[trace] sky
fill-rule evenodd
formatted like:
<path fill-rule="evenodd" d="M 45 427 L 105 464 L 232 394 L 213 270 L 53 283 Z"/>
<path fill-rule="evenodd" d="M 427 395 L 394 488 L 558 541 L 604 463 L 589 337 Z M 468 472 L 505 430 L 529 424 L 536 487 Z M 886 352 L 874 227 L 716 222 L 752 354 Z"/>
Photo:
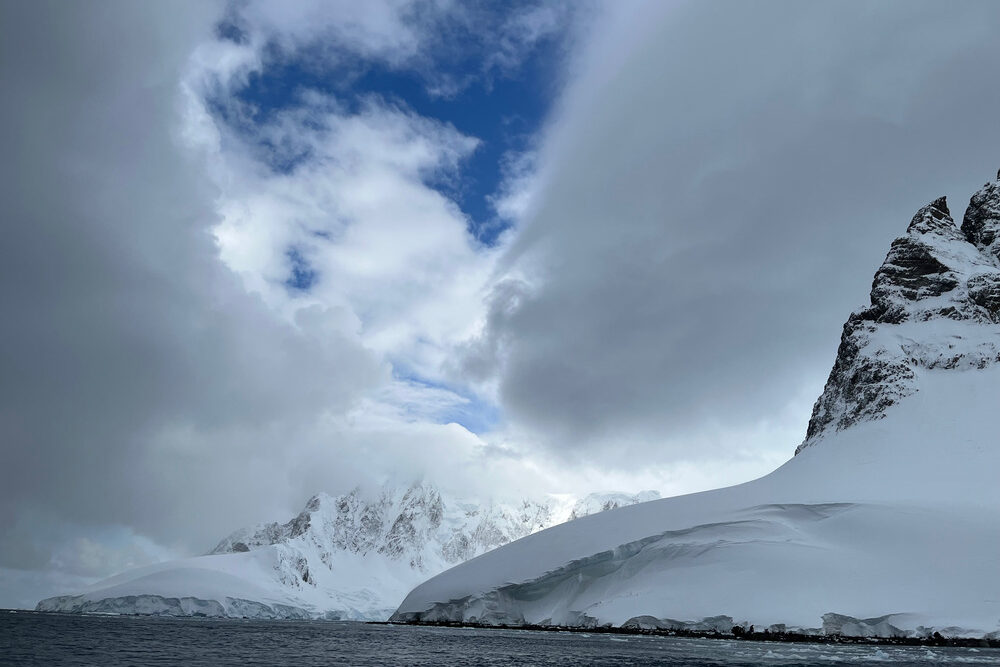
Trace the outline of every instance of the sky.
<path fill-rule="evenodd" d="M 312 494 L 427 480 L 468 498 L 655 489 L 667 496 L 737 483 L 765 474 L 792 456 L 831 366 L 844 319 L 866 301 L 872 275 L 917 208 L 946 194 L 956 214 L 1000 165 L 1000 89 L 995 84 L 1000 6 L 992 2 L 607 2 L 384 0 L 365 2 L 28 3 L 0 1 L 0 121 L 4 150 L 0 179 L 0 606 L 20 606 L 135 565 L 204 552 L 238 526 L 291 517 Z"/>

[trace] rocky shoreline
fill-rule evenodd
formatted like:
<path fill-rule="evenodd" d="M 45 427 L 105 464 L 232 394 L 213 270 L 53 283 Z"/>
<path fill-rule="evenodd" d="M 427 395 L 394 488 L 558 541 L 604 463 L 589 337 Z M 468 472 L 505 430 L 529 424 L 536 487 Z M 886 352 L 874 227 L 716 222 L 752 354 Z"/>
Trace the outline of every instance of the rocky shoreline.
<path fill-rule="evenodd" d="M 810 634 L 790 631 L 772 632 L 767 629 L 760 631 L 734 626 L 729 632 L 676 629 L 669 629 L 611 626 L 588 627 L 526 624 L 521 625 L 489 624 L 446 621 L 368 621 L 373 625 L 403 625 L 500 630 L 521 630 L 545 632 L 567 632 L 592 634 L 636 635 L 707 639 L 718 639 L 789 643 L 840 644 L 981 648 L 1000 649 L 1000 639 L 957 637 L 945 637 L 936 632 L 926 637 L 901 637 L 853 636 L 837 634 Z"/>

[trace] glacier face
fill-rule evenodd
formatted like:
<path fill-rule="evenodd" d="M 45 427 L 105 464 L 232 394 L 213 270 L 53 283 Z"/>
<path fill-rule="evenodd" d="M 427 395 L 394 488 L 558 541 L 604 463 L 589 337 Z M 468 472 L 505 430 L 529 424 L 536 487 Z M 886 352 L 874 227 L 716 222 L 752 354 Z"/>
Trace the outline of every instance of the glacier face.
<path fill-rule="evenodd" d="M 233 532 L 206 555 L 139 568 L 98 583 L 79 594 L 54 597 L 38 602 L 37 610 L 70 612 L 216 616 L 259 618 L 313 618 L 379 620 L 387 618 L 408 590 L 425 578 L 489 550 L 558 523 L 599 511 L 660 497 L 656 492 L 592 494 L 578 500 L 571 497 L 477 502 L 451 497 L 429 483 L 416 483 L 407 488 L 384 487 L 370 496 L 357 489 L 339 497 L 321 493 L 312 497 L 301 512 L 286 523 L 266 523 Z"/>
<path fill-rule="evenodd" d="M 813 633 L 898 636 L 931 634 L 1000 637 L 1000 584 L 994 574 L 1000 549 L 1000 453 L 994 418 L 1000 386 L 998 297 L 1000 180 L 975 194 L 960 230 L 941 199 L 920 210 L 875 276 L 870 305 L 849 318 L 832 374 L 815 408 L 805 443 L 791 460 L 769 475 L 746 484 L 617 509 L 535 533 L 440 574 L 412 590 L 392 618 L 397 621 L 450 621 L 508 624 L 602 625 L 689 628 L 722 624 L 795 629 Z"/>

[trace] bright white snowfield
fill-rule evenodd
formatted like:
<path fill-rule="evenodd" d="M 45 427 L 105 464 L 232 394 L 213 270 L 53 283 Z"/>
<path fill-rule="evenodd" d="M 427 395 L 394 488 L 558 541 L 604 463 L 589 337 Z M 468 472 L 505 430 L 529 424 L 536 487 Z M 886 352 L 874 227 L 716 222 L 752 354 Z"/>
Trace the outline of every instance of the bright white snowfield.
<path fill-rule="evenodd" d="M 871 304 L 849 318 L 831 376 L 815 407 L 806 440 L 794 458 L 764 478 L 733 487 L 624 507 L 538 532 L 446 571 L 413 589 L 393 616 L 396 621 L 443 620 L 504 624 L 617 625 L 730 629 L 733 624 L 753 624 L 758 630 L 777 623 L 811 632 L 882 636 L 931 634 L 1000 637 L 1000 420 L 1000 182 L 987 184 L 973 199 L 960 230 L 941 199 L 918 211 L 905 235 L 895 242 L 873 285 Z"/>
<path fill-rule="evenodd" d="M 613 507 L 659 498 L 655 491 L 636 494 L 591 494 L 578 501 L 567 497 L 545 501 L 493 502 L 478 504 L 446 496 L 426 482 L 401 489 L 386 488 L 370 498 L 357 491 L 336 498 L 322 493 L 312 498 L 300 514 L 285 524 L 265 524 L 237 531 L 223 540 L 209 555 L 162 563 L 119 574 L 76 594 L 44 599 L 36 608 L 51 611 L 169 615 L 176 616 L 198 615 L 261 618 L 315 618 L 385 620 L 411 588 L 428 577 L 487 550 L 557 523 Z"/>

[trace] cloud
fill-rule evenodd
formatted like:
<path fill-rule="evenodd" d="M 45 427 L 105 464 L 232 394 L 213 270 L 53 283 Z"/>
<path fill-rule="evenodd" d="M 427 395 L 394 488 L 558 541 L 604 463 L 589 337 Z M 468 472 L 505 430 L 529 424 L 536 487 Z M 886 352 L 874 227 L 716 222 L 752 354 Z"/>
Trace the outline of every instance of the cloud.
<path fill-rule="evenodd" d="M 215 61 L 245 74 L 256 69 L 264 61 L 288 62 L 292 60 L 319 71 L 333 72 L 347 84 L 374 67 L 413 74 L 423 80 L 426 92 L 434 97 L 453 98 L 471 85 L 491 85 L 496 78 L 512 76 L 533 51 L 548 41 L 563 41 L 571 35 L 573 26 L 592 11 L 589 3 L 565 3 L 552 0 L 522 0 L 503 4 L 446 0 L 383 0 L 368 2 L 306 0 L 277 4 L 261 0 L 250 0 L 230 6 L 219 32 L 231 42 L 223 49 L 211 46 Z M 234 58 L 217 59 L 219 52 L 243 52 L 240 67 L 234 67 Z"/>
<path fill-rule="evenodd" d="M 348 410 L 360 390 L 382 383 L 389 375 L 381 360 L 336 323 L 336 309 L 319 309 L 297 326 L 280 319 L 219 261 L 210 228 L 217 222 L 213 189 L 177 140 L 177 81 L 195 44 L 209 36 L 213 12 L 154 10 L 125 3 L 98 14 L 78 7 L 6 17 L 5 32 L 4 85 L 11 96 L 3 111 L 3 127 L 15 128 L 2 177 L 6 240 L 1 251 L 4 316 L 0 370 L 3 522 L 9 526 L 21 510 L 81 525 L 96 522 L 138 526 L 164 544 L 199 544 L 210 528 L 275 510 L 289 480 L 272 481 L 267 470 L 292 455 L 283 439 L 263 447 L 246 433 L 295 425 L 328 411 Z M 3 533 L 0 558 L 13 567 L 39 565 L 11 555 L 26 552 Z M 276 492 L 239 497 L 232 489 L 275 483 Z M 108 46 L 118 31 L 126 35 L 127 58 Z M 168 450 L 175 459 L 163 470 L 151 465 Z M 192 526 L 182 513 L 196 508 L 201 519 Z M 244 468 L 231 463 L 244 457 L 257 462 Z"/>
<path fill-rule="evenodd" d="M 484 443 L 463 427 L 434 421 L 476 405 L 472 397 L 412 379 L 436 373 L 452 339 L 464 339 L 478 316 L 491 259 L 468 235 L 463 213 L 436 188 L 440 179 L 452 178 L 478 140 L 376 97 L 349 111 L 335 97 L 304 92 L 300 105 L 244 128 L 218 122 L 206 96 L 224 94 L 264 61 L 255 44 L 228 42 L 214 34 L 222 6 L 193 4 L 187 10 L 122 2 L 93 9 L 85 6 L 4 6 L 2 77 L 9 101 L 1 111 L 7 149 L 0 184 L 6 227 L 0 250 L 0 292 L 4 306 L 0 345 L 0 565 L 11 568 L 55 567 L 85 575 L 107 574 L 146 553 L 198 554 L 235 526 L 286 518 L 317 490 L 337 492 L 374 479 L 435 474 L 428 461 L 451 461 L 437 473 L 452 480 L 485 466 Z M 379 50 L 396 28 L 362 34 L 368 48 Z M 302 16 L 272 27 L 276 34 L 294 34 Z"/>
<path fill-rule="evenodd" d="M 477 322 L 497 249 L 482 246 L 469 235 L 467 217 L 444 193 L 442 184 L 457 180 L 464 162 L 480 142 L 448 125 L 370 95 L 357 106 L 347 106 L 331 95 L 304 91 L 298 103 L 274 114 L 269 121 L 236 128 L 216 117 L 205 132 L 210 87 L 199 89 L 200 82 L 214 78 L 196 68 L 189 76 L 188 138 L 204 153 L 220 195 L 216 205 L 222 220 L 214 229 L 222 260 L 242 277 L 248 289 L 261 295 L 271 307 L 298 322 L 317 306 L 336 313 L 340 328 L 403 374 L 434 380 L 454 341 L 467 337 Z M 434 414 L 435 391 L 427 390 L 427 415 Z"/>
<path fill-rule="evenodd" d="M 334 49 L 368 59 L 378 59 L 397 65 L 417 56 L 422 38 L 419 24 L 421 3 L 409 0 L 385 2 L 358 3 L 345 0 L 330 2 L 311 0 L 278 4 L 257 0 L 240 5 L 234 18 L 236 27 L 245 32 L 251 43 L 261 49 L 264 41 L 272 42 L 285 51 L 294 52 L 309 44 L 324 40 Z M 444 10 L 448 3 L 444 2 L 426 3 L 426 14 L 435 14 Z"/>
<path fill-rule="evenodd" d="M 490 197 L 490 201 L 499 218 L 507 224 L 519 227 L 521 222 L 529 217 L 532 212 L 533 202 L 542 186 L 537 164 L 538 156 L 534 150 L 517 152 L 509 151 L 504 154 L 501 163 L 503 178 L 497 191 Z"/>
<path fill-rule="evenodd" d="M 754 441 L 762 458 L 793 450 L 834 357 L 840 326 L 850 311 L 865 300 L 873 272 L 916 208 L 945 192 L 960 202 L 996 168 L 1000 92 L 991 82 L 1000 47 L 989 28 L 1000 18 L 996 4 L 860 3 L 725 3 L 623 3 L 607 8 L 571 68 L 575 73 L 538 155 L 541 184 L 523 228 L 501 264 L 517 279 L 516 302 L 508 288 L 498 288 L 486 327 L 466 348 L 465 369 L 493 380 L 521 447 L 625 469 L 688 460 L 723 461 Z M 763 422 L 771 422 L 771 443 L 758 438 Z"/>
<path fill-rule="evenodd" d="M 82 581 L 153 560 L 203 552 L 236 526 L 288 518 L 312 493 L 426 477 L 467 494 L 548 489 L 546 473 L 521 457 L 504 455 L 476 434 L 498 420 L 497 408 L 446 367 L 457 346 L 480 327 L 500 246 L 486 247 L 470 236 L 468 219 L 449 196 L 481 142 L 436 119 L 422 117 L 400 100 L 356 95 L 345 89 L 294 89 L 285 105 L 266 113 L 238 95 L 252 77 L 288 61 L 351 78 L 370 66 L 417 73 L 434 95 L 513 70 L 520 58 L 553 31 L 541 15 L 510 27 L 517 33 L 504 42 L 504 63 L 471 69 L 468 80 L 452 77 L 462 63 L 447 40 L 457 35 L 479 56 L 499 48 L 506 28 L 475 43 L 473 12 L 445 3 L 300 3 L 279 8 L 269 3 L 194 4 L 179 8 L 120 2 L 94 7 L 4 5 L 2 81 L 10 100 L 1 111 L 8 153 L 0 181 L 6 228 L 0 259 L 5 324 L 0 333 L 0 597 L 23 601 L 37 567 L 59 572 L 60 581 Z"/>

